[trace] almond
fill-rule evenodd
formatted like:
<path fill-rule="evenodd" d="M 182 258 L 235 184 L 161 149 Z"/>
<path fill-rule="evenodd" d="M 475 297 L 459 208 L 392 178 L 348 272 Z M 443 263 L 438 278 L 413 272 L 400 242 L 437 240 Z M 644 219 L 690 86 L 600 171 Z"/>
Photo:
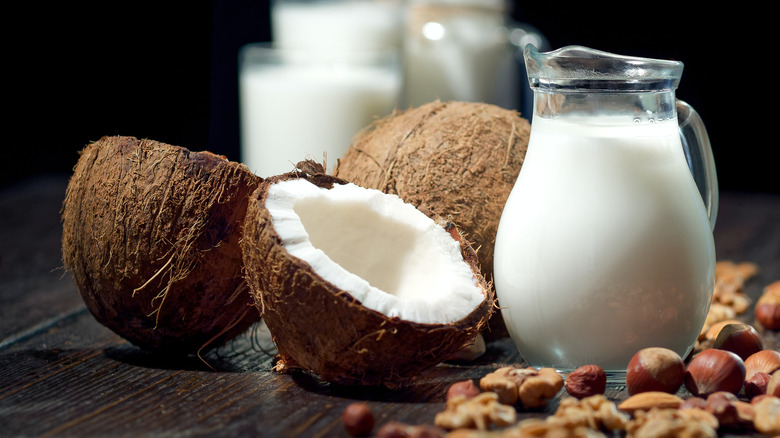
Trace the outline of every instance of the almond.
<path fill-rule="evenodd" d="M 631 396 L 619 404 L 618 408 L 624 411 L 631 413 L 642 410 L 649 410 L 653 408 L 657 408 L 661 409 L 668 408 L 672 408 L 677 409 L 683 403 L 683 399 L 676 395 L 660 391 L 649 391 L 636 394 Z"/>

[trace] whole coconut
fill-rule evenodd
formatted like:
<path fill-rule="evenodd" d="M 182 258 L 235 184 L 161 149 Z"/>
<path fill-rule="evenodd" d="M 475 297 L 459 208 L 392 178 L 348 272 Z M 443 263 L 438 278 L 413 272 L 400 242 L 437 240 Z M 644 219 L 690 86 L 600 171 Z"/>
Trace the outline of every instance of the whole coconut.
<path fill-rule="evenodd" d="M 333 175 L 364 187 L 373 188 L 397 195 L 432 217 L 450 217 L 476 249 L 483 273 L 488 280 L 492 280 L 494 243 L 501 213 L 524 160 L 530 133 L 530 123 L 518 113 L 491 104 L 460 102 L 442 102 L 436 101 L 382 118 L 356 135 L 346 153 L 339 161 Z"/>
<path fill-rule="evenodd" d="M 411 382 L 424 370 L 436 365 L 471 343 L 487 323 L 494 309 L 494 293 L 480 274 L 475 252 L 461 237 L 454 225 L 435 222 L 406 203 L 401 209 L 396 202 L 383 199 L 397 197 L 374 190 L 356 187 L 357 196 L 345 195 L 350 188 L 339 191 L 339 186 L 353 186 L 308 164 L 299 171 L 266 179 L 253 195 L 247 212 L 242 243 L 247 281 L 278 350 L 276 369 L 282 373 L 300 368 L 327 382 L 349 385 L 382 385 L 393 388 Z M 459 268 L 451 271 L 469 278 L 470 300 L 450 322 L 436 319 L 423 322 L 407 318 L 408 314 L 400 310 L 405 304 L 414 312 L 424 308 L 448 311 L 462 303 L 463 289 L 449 286 L 454 282 L 449 270 L 436 269 L 451 264 Z M 305 196 L 297 198 L 273 192 L 273 186 L 293 182 L 311 192 L 336 191 L 332 201 L 306 205 Z M 444 265 L 437 265 L 439 258 L 419 254 L 429 243 L 414 247 L 413 242 L 427 242 L 427 236 L 433 236 L 460 259 L 443 256 Z M 414 223 L 431 224 L 415 229 L 414 235 L 394 233 L 400 216 L 417 218 Z M 375 305 L 396 294 L 400 304 L 391 306 L 386 314 Z M 394 283 L 402 292 L 372 288 L 383 283 Z M 415 278 L 410 283 L 431 281 L 433 287 L 410 284 L 409 278 Z M 294 206 L 288 211 L 277 206 L 288 202 Z M 310 254 L 312 259 L 301 259 L 296 254 Z M 356 280 L 351 279 L 355 273 L 368 274 Z M 366 294 L 360 294 L 364 278 Z M 358 285 L 351 289 L 343 284 Z M 433 300 L 432 295 L 444 291 Z"/>
<path fill-rule="evenodd" d="M 260 319 L 242 275 L 242 261 L 239 241 L 249 195 L 262 181 L 244 166 L 208 152 L 193 152 L 181 147 L 130 137 L 105 137 L 83 148 L 68 185 L 62 211 L 63 230 L 62 245 L 64 267 L 69 270 L 88 309 L 100 323 L 142 348 L 170 353 L 194 353 L 214 347 L 243 332 Z"/>

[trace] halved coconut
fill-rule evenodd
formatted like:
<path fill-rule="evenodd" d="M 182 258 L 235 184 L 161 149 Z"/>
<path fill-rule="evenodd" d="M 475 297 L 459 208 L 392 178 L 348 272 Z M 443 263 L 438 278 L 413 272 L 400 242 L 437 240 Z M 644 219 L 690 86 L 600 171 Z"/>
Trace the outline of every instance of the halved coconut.
<path fill-rule="evenodd" d="M 524 161 L 530 134 L 530 123 L 517 112 L 489 104 L 474 102 L 442 102 L 436 101 L 389 115 L 372 123 L 356 135 L 347 151 L 339 160 L 333 175 L 367 188 L 373 188 L 397 195 L 431 217 L 450 217 L 477 251 L 482 274 L 491 282 L 493 275 L 493 257 L 496 234 L 502 211 Z M 496 314 L 484 334 L 489 341 L 509 335 L 500 313 Z"/>
<path fill-rule="evenodd" d="M 88 309 L 100 323 L 142 348 L 170 353 L 193 353 L 213 347 L 243 332 L 260 319 L 243 277 L 239 241 L 248 198 L 261 181 L 243 165 L 208 152 L 192 152 L 182 147 L 130 137 L 105 137 L 83 149 L 68 185 L 62 212 L 63 228 L 62 245 L 64 266 L 69 270 Z"/>
<path fill-rule="evenodd" d="M 335 383 L 394 386 L 410 381 L 424 370 L 439 363 L 473 341 L 490 317 L 494 302 L 493 293 L 479 272 L 476 254 L 452 224 L 441 225 L 395 195 L 361 187 L 325 174 L 300 171 L 266 179 L 257 190 L 248 207 L 242 243 L 247 280 L 264 320 L 278 348 L 277 370 L 305 369 L 326 381 Z"/>

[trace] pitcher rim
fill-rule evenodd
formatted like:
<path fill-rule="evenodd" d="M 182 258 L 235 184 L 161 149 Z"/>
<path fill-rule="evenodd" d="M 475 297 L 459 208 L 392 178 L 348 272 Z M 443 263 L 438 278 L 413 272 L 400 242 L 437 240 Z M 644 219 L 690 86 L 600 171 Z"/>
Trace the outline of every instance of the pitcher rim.
<path fill-rule="evenodd" d="M 580 45 L 569 45 L 551 51 L 541 52 L 532 44 L 527 44 L 523 52 L 529 84 L 533 89 L 567 90 L 576 91 L 580 90 L 643 91 L 671 91 L 677 89 L 684 66 L 682 61 L 623 55 L 595 49 Z"/>

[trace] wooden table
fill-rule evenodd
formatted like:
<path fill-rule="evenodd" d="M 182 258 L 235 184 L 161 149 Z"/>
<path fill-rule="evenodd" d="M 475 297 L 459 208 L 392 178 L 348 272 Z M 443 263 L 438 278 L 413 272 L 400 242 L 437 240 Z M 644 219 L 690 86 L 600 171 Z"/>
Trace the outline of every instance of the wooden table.
<path fill-rule="evenodd" d="M 231 344 L 205 356 L 205 363 L 196 358 L 172 359 L 151 355 L 126 342 L 96 322 L 84 306 L 69 276 L 61 268 L 59 211 L 68 177 L 58 175 L 37 177 L 0 190 L 0 436 L 346 436 L 339 418 L 349 402 L 366 399 L 372 408 L 379 426 L 392 419 L 412 424 L 432 423 L 435 414 L 443 409 L 446 390 L 455 381 L 480 377 L 499 366 L 522 361 L 511 342 L 506 337 L 489 343 L 487 353 L 472 365 L 445 364 L 434 368 L 409 389 L 393 390 L 370 388 L 344 388 L 317 382 L 301 374 L 281 375 L 271 370 L 273 347 L 261 330 L 246 335 Z M 747 294 L 755 300 L 765 284 L 780 278 L 780 196 L 776 195 L 723 193 L 715 238 L 719 260 L 754 261 L 762 270 L 746 287 Z M 520 412 L 520 416 L 542 416 L 555 410 L 564 390 L 542 411 Z M 622 386 L 608 388 L 607 396 L 616 402 L 628 396 Z M 768 347 L 780 348 L 777 332 L 763 334 Z M 752 323 L 752 311 L 743 316 Z"/>

